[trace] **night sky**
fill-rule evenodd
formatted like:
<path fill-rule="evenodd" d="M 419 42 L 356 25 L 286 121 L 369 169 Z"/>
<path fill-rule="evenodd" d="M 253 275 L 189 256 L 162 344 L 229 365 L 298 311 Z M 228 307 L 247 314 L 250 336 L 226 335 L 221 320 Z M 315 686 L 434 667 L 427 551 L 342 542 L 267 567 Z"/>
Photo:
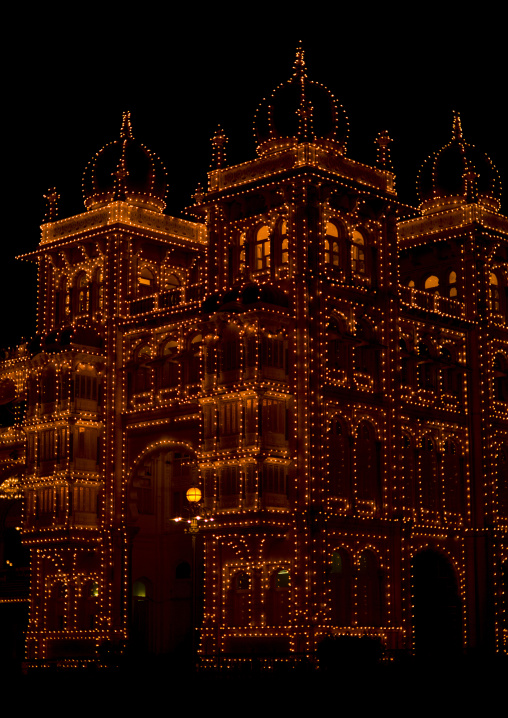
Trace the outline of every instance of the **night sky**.
<path fill-rule="evenodd" d="M 203 17 L 196 8 L 163 10 L 145 2 L 134 16 L 124 5 L 72 5 L 74 16 L 52 16 L 45 8 L 40 17 L 18 18 L 11 26 L 27 64 L 11 59 L 4 77 L 4 155 L 8 180 L 3 243 L 4 280 L 0 288 L 3 312 L 0 345 L 10 346 L 35 332 L 35 269 L 13 258 L 36 248 L 44 209 L 43 193 L 54 185 L 62 196 L 60 218 L 82 212 L 81 177 L 87 162 L 103 145 L 119 136 L 122 111 L 131 110 L 134 135 L 162 158 L 169 176 L 168 214 L 181 214 L 199 183 L 205 184 L 210 158 L 210 138 L 219 122 L 229 138 L 227 157 L 232 164 L 256 157 L 252 128 L 254 113 L 260 101 L 291 74 L 297 41 L 303 42 L 309 79 L 325 84 L 345 108 L 350 126 L 347 156 L 366 163 L 375 163 L 374 137 L 384 128 L 389 131 L 400 200 L 416 204 L 415 178 L 424 159 L 451 139 L 452 110 L 460 111 L 465 139 L 483 150 L 499 169 L 504 190 L 502 212 L 508 214 L 508 144 L 506 140 L 506 37 L 500 37 L 505 21 L 484 2 L 474 14 L 451 10 L 445 3 L 425 5 L 425 13 L 397 14 L 385 3 L 376 10 L 358 2 L 358 10 L 347 10 L 339 4 L 318 19 L 312 13 L 324 12 L 320 3 L 314 3 L 293 21 L 275 12 L 279 4 L 238 5 L 232 15 L 216 6 Z M 57 21 L 65 25 L 57 31 Z"/>

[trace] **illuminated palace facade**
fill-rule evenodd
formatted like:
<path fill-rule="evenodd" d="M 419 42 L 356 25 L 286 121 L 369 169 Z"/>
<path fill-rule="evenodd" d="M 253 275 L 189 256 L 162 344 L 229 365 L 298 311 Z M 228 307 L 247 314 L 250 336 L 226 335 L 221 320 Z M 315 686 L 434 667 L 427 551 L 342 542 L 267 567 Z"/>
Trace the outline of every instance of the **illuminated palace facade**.
<path fill-rule="evenodd" d="M 379 134 L 374 166 L 357 163 L 346 155 L 347 117 L 327 88 L 309 80 L 299 51 L 292 76 L 261 104 L 255 118 L 258 158 L 228 167 L 223 132 L 216 132 L 207 189 L 196 192 L 192 221 L 165 216 L 166 173 L 157 157 L 135 139 L 126 113 L 119 137 L 93 157 L 84 174 L 85 213 L 57 220 L 57 194 L 51 192 L 39 247 L 30 257 L 38 264 L 37 338 L 7 353 L 1 368 L 1 401 L 15 413 L 1 435 L 0 513 L 5 531 L 1 610 L 24 598 L 29 606 L 25 651 L 28 664 L 96 660 L 106 649 L 178 654 L 188 637 L 194 595 L 197 649 L 204 666 L 256 656 L 272 661 L 314 656 L 320 642 L 327 636 L 371 636 L 391 651 L 507 651 L 508 481 L 508 352 L 507 301 L 508 219 L 500 213 L 500 179 L 489 159 L 464 139 L 458 115 L 448 143 L 425 162 L 418 178 L 419 209 L 398 202 L 386 133 Z M 201 520 L 193 589 L 191 538 L 173 518 L 186 515 L 186 490 L 193 485 L 202 490 Z M 30 554 L 30 583 L 7 596 L 15 561 L 7 558 L 16 528 Z"/>

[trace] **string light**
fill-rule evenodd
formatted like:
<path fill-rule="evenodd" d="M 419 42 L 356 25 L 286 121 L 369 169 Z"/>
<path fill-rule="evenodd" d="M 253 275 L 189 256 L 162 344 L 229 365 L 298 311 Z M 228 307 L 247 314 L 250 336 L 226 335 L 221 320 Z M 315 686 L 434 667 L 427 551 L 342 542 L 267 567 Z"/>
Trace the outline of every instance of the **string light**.
<path fill-rule="evenodd" d="M 499 176 L 488 158 L 481 159 L 463 139 L 459 117 L 455 115 L 452 141 L 425 162 L 419 178 L 420 212 L 397 201 L 387 131 L 379 134 L 376 167 L 346 157 L 347 116 L 327 87 L 308 80 L 303 51 L 299 46 L 292 76 L 261 103 L 254 121 L 258 158 L 228 167 L 225 132 L 215 132 L 207 189 L 195 194 L 196 222 L 165 216 L 166 172 L 156 155 L 134 139 L 129 112 L 124 115 L 119 139 L 105 146 L 88 164 L 82 181 L 86 213 L 58 220 L 58 193 L 51 189 L 39 249 L 22 257 L 39 265 L 37 339 L 7 352 L 2 364 L 0 390 L 7 399 L 27 401 L 27 413 L 0 434 L 1 500 L 23 500 L 22 537 L 31 552 L 30 618 L 26 636 L 27 664 L 79 666 L 98 659 L 100 648 L 110 641 L 120 654 L 138 631 L 156 653 L 175 648 L 169 625 L 174 595 L 187 600 L 190 548 L 174 517 L 181 514 L 185 493 L 191 488 L 212 520 L 201 529 L 199 657 L 206 667 L 242 662 L 242 654 L 258 651 L 266 667 L 303 656 L 314 660 L 319 643 L 329 635 L 378 638 L 388 651 L 418 649 L 418 561 L 421 556 L 441 557 L 449 568 L 457 600 L 464 649 L 478 642 L 477 603 L 491 598 L 496 612 L 492 637 L 499 652 L 507 651 L 508 463 L 507 218 L 499 213 Z M 443 188 L 440 177 L 451 157 L 459 157 L 453 190 Z M 487 583 L 480 590 L 472 566 L 484 561 Z M 148 610 L 155 630 L 145 632 Z"/>

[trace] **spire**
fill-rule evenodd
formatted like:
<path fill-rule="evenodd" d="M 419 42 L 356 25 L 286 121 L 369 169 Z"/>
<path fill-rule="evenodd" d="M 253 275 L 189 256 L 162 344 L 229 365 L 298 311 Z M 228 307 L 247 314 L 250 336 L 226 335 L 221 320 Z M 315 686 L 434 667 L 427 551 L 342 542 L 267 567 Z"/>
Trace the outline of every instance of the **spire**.
<path fill-rule="evenodd" d="M 312 134 L 312 126 L 313 108 L 311 104 L 307 99 L 305 90 L 306 84 L 306 69 L 302 41 L 299 41 L 297 47 L 293 75 L 297 81 L 299 86 L 300 96 L 299 105 L 297 111 L 299 121 L 298 134 L 299 138 L 304 141 L 310 141 Z"/>
<path fill-rule="evenodd" d="M 125 111 L 122 116 L 122 123 L 120 133 L 120 139 L 123 140 L 130 139 L 134 139 L 133 137 L 131 121 L 130 111 Z"/>
<path fill-rule="evenodd" d="M 46 202 L 46 208 L 44 218 L 44 222 L 52 222 L 58 220 L 58 203 L 60 196 L 54 187 L 48 190 L 43 196 Z"/>
<path fill-rule="evenodd" d="M 459 112 L 455 111 L 453 113 L 453 120 L 452 139 L 456 140 L 460 140 L 463 138 L 462 131 L 460 116 Z"/>
<path fill-rule="evenodd" d="M 375 144 L 377 144 L 377 164 L 381 169 L 390 170 L 392 169 L 390 153 L 390 145 L 392 141 L 387 130 L 382 130 L 375 139 Z"/>
<path fill-rule="evenodd" d="M 215 133 L 211 140 L 212 144 L 212 152 L 211 169 L 220 169 L 225 165 L 226 157 L 225 147 L 228 141 L 228 140 L 220 125 L 218 125 Z"/>

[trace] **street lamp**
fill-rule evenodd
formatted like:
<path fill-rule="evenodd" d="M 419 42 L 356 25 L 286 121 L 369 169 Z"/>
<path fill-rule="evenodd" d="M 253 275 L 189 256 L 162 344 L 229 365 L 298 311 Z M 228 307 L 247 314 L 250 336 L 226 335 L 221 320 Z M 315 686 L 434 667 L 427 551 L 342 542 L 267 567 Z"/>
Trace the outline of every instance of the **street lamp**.
<path fill-rule="evenodd" d="M 188 525 L 185 528 L 185 532 L 191 535 L 192 549 L 191 582 L 191 634 L 192 656 L 196 657 L 196 629 L 195 625 L 196 621 L 196 537 L 200 530 L 199 521 L 208 522 L 213 521 L 213 518 L 207 517 L 204 513 L 199 511 L 202 497 L 202 492 L 198 487 L 194 486 L 189 488 L 186 493 L 186 497 L 188 504 L 189 518 L 177 517 L 173 521 L 186 521 Z"/>

